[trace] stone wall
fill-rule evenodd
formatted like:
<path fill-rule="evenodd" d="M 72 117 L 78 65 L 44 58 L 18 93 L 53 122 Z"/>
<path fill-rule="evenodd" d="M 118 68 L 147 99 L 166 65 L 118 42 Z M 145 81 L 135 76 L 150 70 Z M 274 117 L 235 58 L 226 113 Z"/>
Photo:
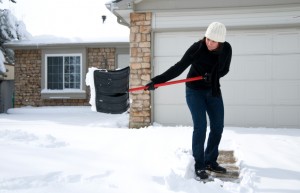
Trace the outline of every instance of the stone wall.
<path fill-rule="evenodd" d="M 116 67 L 115 57 L 116 49 L 114 48 L 88 48 L 87 56 L 88 60 L 88 63 L 89 67 L 95 67 L 101 69 L 114 70 Z"/>
<path fill-rule="evenodd" d="M 130 33 L 130 68 L 131 72 L 130 77 L 130 87 L 136 87 L 147 84 L 150 81 L 151 75 L 151 24 L 152 14 L 148 12 L 146 13 L 131 13 L 130 18 L 131 22 Z M 151 125 L 151 97 L 149 91 L 139 91 L 137 92 L 130 93 L 130 97 L 132 102 L 130 109 L 130 117 L 129 128 L 139 128 Z"/>
<path fill-rule="evenodd" d="M 15 107 L 26 106 L 42 106 L 41 93 L 41 60 L 42 62 L 41 55 L 41 50 L 15 50 L 15 57 L 16 60 L 15 65 Z"/>
<path fill-rule="evenodd" d="M 15 50 L 15 60 L 16 58 L 15 67 L 15 107 L 28 106 L 84 106 L 89 105 L 90 91 L 88 86 L 87 88 L 87 99 L 41 99 L 41 78 L 42 54 L 41 50 Z M 114 70 L 115 68 L 115 48 L 89 48 L 87 51 L 87 68 L 92 67 Z"/>

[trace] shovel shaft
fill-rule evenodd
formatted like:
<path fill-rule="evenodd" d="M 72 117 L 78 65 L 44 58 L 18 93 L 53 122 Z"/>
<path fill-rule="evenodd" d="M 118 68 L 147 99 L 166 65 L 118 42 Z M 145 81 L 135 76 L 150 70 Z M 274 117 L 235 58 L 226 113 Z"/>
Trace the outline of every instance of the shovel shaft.
<path fill-rule="evenodd" d="M 205 79 L 201 76 L 199 76 L 197 77 L 190 78 L 184 79 L 183 79 L 172 81 L 167 82 L 163 83 L 155 84 L 154 87 L 157 88 L 163 86 L 171 85 L 185 82 L 189 82 L 199 80 Z M 133 92 L 141 90 L 144 90 L 148 88 L 147 86 L 140 86 L 142 87 L 138 87 L 129 89 L 129 92 Z"/>

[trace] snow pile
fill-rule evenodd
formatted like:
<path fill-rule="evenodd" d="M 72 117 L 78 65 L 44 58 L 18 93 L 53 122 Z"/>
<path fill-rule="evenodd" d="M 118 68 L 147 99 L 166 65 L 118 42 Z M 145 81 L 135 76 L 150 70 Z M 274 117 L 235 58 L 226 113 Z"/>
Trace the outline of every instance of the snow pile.
<path fill-rule="evenodd" d="M 68 192 L 77 193 L 130 193 L 134 192 L 153 193 L 196 193 L 200 192 L 219 193 L 252 193 L 256 192 L 275 193 L 291 193 L 300 192 L 300 149 L 300 130 L 296 129 L 237 128 L 226 127 L 220 147 L 224 150 L 234 150 L 241 170 L 240 183 L 224 182 L 217 179 L 213 182 L 204 184 L 195 180 L 193 168 L 194 162 L 191 149 L 192 128 L 183 126 L 167 127 L 156 124 L 150 127 L 137 130 L 128 128 L 128 114 L 107 114 L 91 111 L 89 107 L 25 107 L 27 108 L 10 109 L 8 114 L 0 114 L 1 125 L 0 130 L 0 193 L 64 193 Z"/>
<path fill-rule="evenodd" d="M 96 99 L 95 101 L 96 96 L 94 80 L 94 71 L 96 70 L 100 70 L 94 67 L 92 67 L 88 69 L 88 73 L 86 75 L 86 85 L 90 87 L 91 96 L 90 97 L 89 103 L 91 106 L 91 110 L 96 112 L 97 111 L 96 108 Z"/>
<path fill-rule="evenodd" d="M 6 72 L 6 69 L 4 63 L 5 62 L 5 58 L 1 50 L 0 53 L 0 75 L 2 71 L 2 73 Z"/>

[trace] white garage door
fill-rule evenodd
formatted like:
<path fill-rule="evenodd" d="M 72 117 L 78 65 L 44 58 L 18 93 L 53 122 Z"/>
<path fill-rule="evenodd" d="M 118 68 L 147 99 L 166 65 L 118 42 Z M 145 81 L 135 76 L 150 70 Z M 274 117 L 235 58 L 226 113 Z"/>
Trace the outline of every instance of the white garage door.
<path fill-rule="evenodd" d="M 227 41 L 231 43 L 233 50 L 233 54 L 231 66 L 229 74 L 221 80 L 222 90 L 225 107 L 225 126 L 274 127 L 289 127 L 300 128 L 300 28 L 289 28 L 289 29 L 247 30 L 228 31 Z M 185 101 L 185 85 L 183 84 L 158 88 L 154 93 L 154 121 L 166 125 L 192 125 L 191 116 Z M 155 33 L 154 46 L 154 59 L 153 64 L 154 76 L 162 73 L 180 59 L 188 47 L 194 42 L 203 37 L 204 32 L 165 32 Z M 178 79 L 185 78 L 188 70 L 177 78 Z"/>

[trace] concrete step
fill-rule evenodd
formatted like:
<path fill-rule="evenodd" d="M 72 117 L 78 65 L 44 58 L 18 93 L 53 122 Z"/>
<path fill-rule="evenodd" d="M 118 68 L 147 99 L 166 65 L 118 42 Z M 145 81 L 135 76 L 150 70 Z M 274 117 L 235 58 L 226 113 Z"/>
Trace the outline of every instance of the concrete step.
<path fill-rule="evenodd" d="M 239 181 L 240 169 L 236 164 L 237 159 L 236 159 L 234 155 L 234 151 L 230 150 L 221 150 L 219 153 L 218 162 L 221 166 L 226 168 L 227 170 L 228 171 L 224 174 L 212 172 L 209 172 L 211 176 L 218 178 L 223 181 L 229 181 L 238 183 Z"/>

